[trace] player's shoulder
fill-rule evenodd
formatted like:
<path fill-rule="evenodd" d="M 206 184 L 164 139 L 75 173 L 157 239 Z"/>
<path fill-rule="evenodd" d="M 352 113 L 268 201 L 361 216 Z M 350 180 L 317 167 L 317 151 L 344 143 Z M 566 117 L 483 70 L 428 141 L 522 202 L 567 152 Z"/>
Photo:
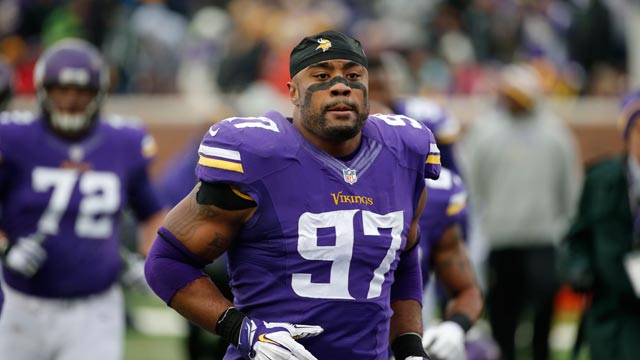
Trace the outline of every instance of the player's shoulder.
<path fill-rule="evenodd" d="M 34 113 L 27 111 L 19 111 L 16 110 L 12 111 L 6 111 L 0 112 L 0 127 L 5 131 L 13 131 L 10 129 L 16 129 L 16 131 L 27 128 L 32 125 L 38 120 L 36 115 Z"/>
<path fill-rule="evenodd" d="M 202 143 L 203 146 L 221 147 L 230 150 L 237 150 L 247 154 L 252 154 L 261 156 L 278 156 L 281 154 L 287 154 L 289 149 L 299 146 L 299 140 L 292 131 L 292 127 L 289 121 L 282 114 L 272 111 L 258 117 L 231 117 L 218 122 L 211 126 L 205 134 Z"/>
<path fill-rule="evenodd" d="M 23 141 L 30 138 L 38 124 L 39 124 L 37 115 L 31 112 L 25 111 L 5 111 L 0 113 L 0 139 L 5 143 L 14 139 L 18 141 Z"/>
<path fill-rule="evenodd" d="M 467 199 L 467 193 L 466 188 L 462 179 L 457 173 L 447 168 L 441 168 L 440 176 L 437 180 L 429 179 L 426 180 L 426 184 L 428 191 L 428 202 L 432 204 L 441 204 L 446 210 L 446 214 L 449 216 L 455 215 L 462 211 L 466 207 Z"/>
<path fill-rule="evenodd" d="M 300 147 L 301 137 L 294 129 L 288 119 L 278 112 L 272 111 L 260 117 L 233 117 L 225 119 L 213 125 L 207 130 L 199 147 L 198 176 L 203 180 L 208 181 L 214 179 L 233 182 L 251 182 L 270 173 L 275 172 L 287 166 L 296 160 L 297 153 Z"/>
<path fill-rule="evenodd" d="M 368 125 L 374 128 L 380 140 L 387 144 L 392 146 L 398 143 L 412 148 L 416 150 L 428 150 L 429 144 L 434 138 L 432 131 L 422 123 L 408 116 L 401 114 L 374 114 L 369 116 L 365 128 Z"/>
<path fill-rule="evenodd" d="M 134 116 L 115 114 L 109 114 L 101 116 L 100 121 L 103 126 L 107 128 L 111 131 L 127 136 L 139 135 L 148 132 L 142 120 L 138 117 Z"/>
<path fill-rule="evenodd" d="M 402 157 L 408 152 L 423 157 L 435 152 L 439 153 L 434 136 L 430 129 L 420 122 L 408 116 L 399 114 L 375 114 L 369 116 L 365 126 L 364 132 L 365 136 L 371 136 Z"/>
<path fill-rule="evenodd" d="M 146 158 L 151 158 L 155 156 L 157 151 L 157 146 L 155 140 L 146 127 L 144 123 L 140 118 L 133 116 L 128 116 L 116 114 L 111 114 L 107 115 L 103 115 L 100 120 L 100 125 L 105 133 L 109 136 L 109 140 L 113 143 L 117 143 L 124 147 L 131 148 L 134 150 L 140 149 L 142 156 Z"/>

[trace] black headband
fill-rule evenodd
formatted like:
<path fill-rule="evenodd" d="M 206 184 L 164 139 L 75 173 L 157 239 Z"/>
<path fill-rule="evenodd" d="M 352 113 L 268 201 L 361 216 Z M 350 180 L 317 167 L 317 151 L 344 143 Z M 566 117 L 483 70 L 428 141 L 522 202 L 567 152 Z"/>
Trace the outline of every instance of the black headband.
<path fill-rule="evenodd" d="M 322 61 L 334 59 L 341 59 L 350 60 L 360 64 L 366 68 L 368 65 L 366 56 L 359 41 L 338 31 L 328 30 L 305 38 L 296 46 L 293 49 L 290 56 L 290 76 L 293 78 L 298 72 L 311 65 Z"/>

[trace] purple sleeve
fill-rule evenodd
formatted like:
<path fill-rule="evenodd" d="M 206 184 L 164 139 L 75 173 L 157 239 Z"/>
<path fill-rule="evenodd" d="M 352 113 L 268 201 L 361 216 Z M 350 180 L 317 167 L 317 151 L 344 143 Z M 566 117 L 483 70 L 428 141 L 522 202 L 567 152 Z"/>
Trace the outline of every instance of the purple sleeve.
<path fill-rule="evenodd" d="M 206 275 L 201 270 L 208 262 L 192 253 L 180 243 L 170 231 L 163 227 L 158 230 L 158 236 L 154 242 L 146 259 L 145 264 L 145 277 L 150 287 L 165 303 L 169 304 L 176 292 L 195 280 Z"/>
<path fill-rule="evenodd" d="M 438 179 L 441 169 L 441 158 L 440 151 L 436 143 L 434 135 L 430 131 L 428 132 L 429 136 L 429 151 L 425 163 L 424 173 L 424 177 L 430 179 Z"/>
<path fill-rule="evenodd" d="M 422 276 L 418 253 L 418 246 L 416 245 L 411 249 L 402 253 L 400 257 L 400 261 L 397 268 L 394 273 L 395 279 L 391 289 L 391 302 L 399 300 L 415 300 L 422 304 L 422 295 L 423 291 L 422 286 Z"/>

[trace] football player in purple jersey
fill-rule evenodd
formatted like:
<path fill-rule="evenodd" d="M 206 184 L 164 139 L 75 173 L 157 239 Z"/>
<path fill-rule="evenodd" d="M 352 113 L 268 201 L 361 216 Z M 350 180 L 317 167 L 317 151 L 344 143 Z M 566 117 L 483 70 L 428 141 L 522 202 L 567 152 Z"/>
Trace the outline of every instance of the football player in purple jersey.
<path fill-rule="evenodd" d="M 13 73 L 11 68 L 0 58 L 0 112 L 4 111 L 6 110 L 13 95 Z M 0 236 L 0 252 L 4 251 L 8 245 L 8 241 L 5 236 Z M 0 316 L 1 314 L 4 301 L 4 296 L 1 284 L 0 285 Z"/>
<path fill-rule="evenodd" d="M 397 360 L 429 359 L 422 346 L 422 323 L 421 316 L 422 282 L 417 246 L 419 217 L 426 199 L 424 178 L 437 178 L 440 171 L 440 155 L 432 133 L 418 121 L 402 115 L 369 115 L 367 59 L 358 41 L 337 31 L 327 31 L 304 38 L 291 52 L 289 92 L 294 109 L 292 119 L 272 110 L 260 117 L 228 118 L 212 126 L 201 141 L 197 171 L 199 182 L 190 194 L 170 211 L 146 259 L 146 277 L 152 289 L 172 308 L 198 325 L 227 339 L 231 343 L 224 359 L 351 359 L 388 360 L 390 346 Z M 234 302 L 227 301 L 200 269 L 226 251 Z"/>
<path fill-rule="evenodd" d="M 122 294 L 118 282 L 122 266 L 118 234 L 121 211 L 128 205 L 132 208 L 149 240 L 141 242 L 140 251 L 146 253 L 165 214 L 159 199 L 150 185 L 148 167 L 155 153 L 154 140 L 141 125 L 120 117 L 102 116 L 100 110 L 108 85 L 108 73 L 99 52 L 87 42 L 70 38 L 55 44 L 45 51 L 36 64 L 34 78 L 40 113 L 7 112 L 0 114 L 0 228 L 10 244 L 2 256 L 5 299 L 3 316 L 0 320 L 0 359 L 93 359 L 116 360 L 122 357 L 124 333 L 124 311 Z"/>
<path fill-rule="evenodd" d="M 481 339 L 466 341 L 466 333 L 479 317 L 485 303 L 473 269 L 470 265 L 466 247 L 468 224 L 467 192 L 463 182 L 459 175 L 443 166 L 438 180 L 425 179 L 428 195 L 428 199 L 420 219 L 420 255 L 424 288 L 424 301 L 427 308 L 423 308 L 423 323 L 427 324 L 431 318 L 429 302 L 434 302 L 434 281 L 429 281 L 433 272 L 437 281 L 437 303 L 442 306 L 443 322 L 437 326 L 429 327 L 423 335 L 423 344 L 428 352 L 438 360 L 453 360 L 466 359 L 483 360 L 494 359 L 491 355 L 491 350 L 496 348 L 492 343 Z M 371 101 L 371 113 L 391 113 L 392 110 L 379 101 Z"/>
<path fill-rule="evenodd" d="M 467 230 L 467 194 L 461 177 L 443 166 L 440 176 L 437 180 L 426 179 L 428 194 L 428 200 L 420 220 L 420 244 L 423 281 L 426 290 L 430 282 L 430 273 L 434 274 L 440 286 L 446 291 L 445 298 L 446 302 L 442 315 L 443 321 L 436 326 L 428 327 L 423 336 L 423 343 L 427 351 L 436 358 L 442 360 L 463 360 L 467 358 L 465 350 L 465 334 L 480 316 L 484 305 L 483 296 L 477 282 L 473 267 L 468 257 L 465 242 Z"/>
<path fill-rule="evenodd" d="M 460 135 L 461 127 L 459 120 L 449 111 L 436 102 L 423 97 L 414 96 L 402 97 L 395 94 L 385 60 L 385 56 L 381 54 L 369 58 L 369 95 L 370 99 L 390 109 L 392 113 L 405 115 L 424 123 L 434 134 L 441 153 L 441 165 L 459 174 L 455 151 L 455 144 Z"/>

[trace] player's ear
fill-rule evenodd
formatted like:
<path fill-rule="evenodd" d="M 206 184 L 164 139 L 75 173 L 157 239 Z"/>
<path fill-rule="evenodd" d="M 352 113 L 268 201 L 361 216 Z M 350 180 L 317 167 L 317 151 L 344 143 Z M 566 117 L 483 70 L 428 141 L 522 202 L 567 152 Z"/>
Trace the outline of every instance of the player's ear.
<path fill-rule="evenodd" d="M 289 91 L 290 100 L 293 105 L 297 107 L 299 103 L 299 99 L 298 88 L 293 82 L 294 81 L 287 82 L 287 86 Z"/>

